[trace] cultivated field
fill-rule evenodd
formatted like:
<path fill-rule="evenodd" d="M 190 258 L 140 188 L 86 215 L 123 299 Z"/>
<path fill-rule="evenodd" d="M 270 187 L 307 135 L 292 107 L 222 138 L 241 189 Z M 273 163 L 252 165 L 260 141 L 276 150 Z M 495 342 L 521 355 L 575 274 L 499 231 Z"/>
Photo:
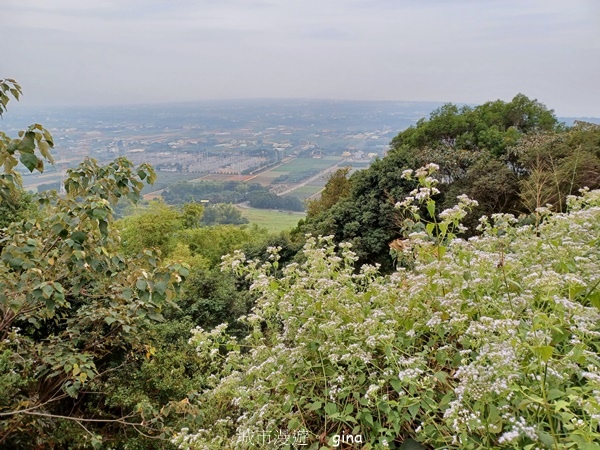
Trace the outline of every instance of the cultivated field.
<path fill-rule="evenodd" d="M 324 185 L 314 185 L 309 184 L 300 187 L 289 194 L 291 196 L 293 196 L 303 200 L 313 196 L 323 189 Z"/>
<path fill-rule="evenodd" d="M 298 173 L 309 170 L 321 171 L 339 162 L 343 158 L 336 156 L 328 156 L 323 158 L 295 158 L 271 169 L 263 172 L 251 178 L 249 181 L 258 183 L 268 187 L 274 180 L 282 175 Z"/>
<path fill-rule="evenodd" d="M 276 172 L 278 176 L 284 173 L 288 173 L 299 172 L 311 169 L 322 170 L 331 166 L 342 160 L 343 158 L 336 156 L 327 156 L 322 158 L 297 158 L 272 169 L 268 172 Z"/>
<path fill-rule="evenodd" d="M 290 212 L 283 212 L 275 210 L 268 210 L 242 207 L 238 207 L 241 211 L 243 216 L 249 220 L 251 224 L 256 224 L 260 227 L 266 228 L 270 231 L 275 232 L 290 230 L 296 226 L 299 220 L 305 217 L 306 213 Z"/>

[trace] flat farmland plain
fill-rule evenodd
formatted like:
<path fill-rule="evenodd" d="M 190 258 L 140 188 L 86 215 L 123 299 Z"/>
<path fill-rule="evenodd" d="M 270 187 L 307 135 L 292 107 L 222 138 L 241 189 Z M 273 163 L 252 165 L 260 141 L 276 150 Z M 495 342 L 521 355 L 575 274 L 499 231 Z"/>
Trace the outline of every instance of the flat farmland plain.
<path fill-rule="evenodd" d="M 247 218 L 250 222 L 250 224 L 255 224 L 272 232 L 288 231 L 296 227 L 299 220 L 303 219 L 306 215 L 305 213 L 260 209 L 246 207 L 242 207 L 236 205 L 241 212 L 243 217 Z"/>

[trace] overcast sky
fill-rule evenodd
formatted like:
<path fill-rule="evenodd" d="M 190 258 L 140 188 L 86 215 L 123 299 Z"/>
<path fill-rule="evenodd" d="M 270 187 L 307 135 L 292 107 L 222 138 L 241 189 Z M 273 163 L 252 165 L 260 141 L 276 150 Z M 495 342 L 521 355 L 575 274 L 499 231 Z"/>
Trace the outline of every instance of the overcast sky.
<path fill-rule="evenodd" d="M 228 98 L 317 98 L 371 100 L 422 100 L 479 103 L 500 98 L 508 101 L 519 91 L 546 104 L 562 116 L 600 116 L 600 0 L 145 0 L 0 0 L 0 24 L 2 28 L 0 77 L 15 77 L 24 88 L 26 104 L 130 104 Z"/>

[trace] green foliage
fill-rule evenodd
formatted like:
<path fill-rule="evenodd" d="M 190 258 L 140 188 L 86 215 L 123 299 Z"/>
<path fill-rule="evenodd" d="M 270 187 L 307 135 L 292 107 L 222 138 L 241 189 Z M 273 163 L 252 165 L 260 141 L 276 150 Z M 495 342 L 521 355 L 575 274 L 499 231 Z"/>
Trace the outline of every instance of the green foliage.
<path fill-rule="evenodd" d="M 200 222 L 204 213 L 205 209 L 203 205 L 196 203 L 185 203 L 182 208 L 182 220 L 184 228 L 194 228 L 200 226 Z"/>
<path fill-rule="evenodd" d="M 308 217 L 313 217 L 327 210 L 340 201 L 340 200 L 349 196 L 351 187 L 348 175 L 351 167 L 345 167 L 338 170 L 329 176 L 328 180 L 323 190 L 319 199 L 313 200 L 307 202 L 307 211 Z"/>
<path fill-rule="evenodd" d="M 91 398 L 88 405 L 92 413 L 102 416 L 108 411 L 134 411 L 142 407 L 147 418 L 161 417 L 163 432 L 196 423 L 198 409 L 191 401 L 199 388 L 205 384 L 203 374 L 209 371 L 195 354 L 193 347 L 188 344 L 188 332 L 197 325 L 187 317 L 179 317 L 173 321 L 173 308 L 167 308 L 165 312 L 166 322 L 153 324 L 144 330 L 143 339 L 144 345 L 135 352 L 131 352 L 124 358 L 112 360 L 104 381 L 89 387 L 102 391 L 102 401 L 93 404 Z M 142 435 L 132 428 L 115 429 L 111 434 L 109 423 L 103 431 L 108 445 L 113 448 L 155 449 L 176 448 L 163 439 L 150 439 Z"/>
<path fill-rule="evenodd" d="M 538 226 L 516 226 L 514 217 L 500 214 L 490 219 L 482 218 L 482 235 L 467 241 L 451 236 L 450 225 L 459 224 L 465 208 L 451 208 L 438 223 L 410 236 L 413 270 L 401 270 L 388 277 L 379 275 L 374 267 L 363 266 L 358 273 L 354 268 L 357 258 L 347 243 L 335 248 L 332 238 L 309 239 L 304 249 L 305 263 L 285 266 L 282 276 L 272 275 L 280 270 L 276 248 L 266 263 L 248 261 L 240 252 L 224 261 L 223 266 L 240 276 L 246 275 L 259 297 L 251 314 L 240 320 L 252 331 L 241 341 L 226 335 L 222 326 L 209 331 L 194 329 L 192 340 L 202 360 L 214 363 L 213 377 L 198 399 L 203 421 L 197 428 L 183 430 L 173 441 L 183 448 L 226 449 L 253 448 L 248 436 L 306 431 L 310 448 L 333 448 L 337 435 L 361 435 L 366 448 L 423 448 L 476 449 L 592 448 L 600 439 L 600 404 L 597 394 L 600 384 L 597 335 L 600 331 L 600 305 L 598 269 L 600 224 L 600 190 L 569 198 L 570 213 L 547 214 Z M 430 190 L 421 198 L 429 209 Z M 409 213 L 419 213 L 408 204 Z"/>
<path fill-rule="evenodd" d="M 585 186 L 594 189 L 600 186 L 600 126 L 578 122 L 574 127 L 564 133 L 556 134 L 543 134 L 528 136 L 522 139 L 517 146 L 511 149 L 513 158 L 520 167 L 527 172 L 529 176 L 521 178 L 519 195 L 523 205 L 528 212 L 535 212 L 536 209 L 550 204 L 559 211 L 563 211 L 566 205 L 566 198 Z"/>
<path fill-rule="evenodd" d="M 447 249 L 447 245 L 455 239 L 458 234 L 468 230 L 461 222 L 465 217 L 478 203 L 465 195 L 458 196 L 459 203 L 452 208 L 445 210 L 438 214 L 434 198 L 440 191 L 436 188 L 440 181 L 432 177 L 439 168 L 436 164 L 431 163 L 426 166 L 413 171 L 409 169 L 403 172 L 403 177 L 409 180 L 416 179 L 418 183 L 418 187 L 411 191 L 404 201 L 399 202 L 395 205 L 400 211 L 400 219 L 404 236 L 408 239 L 395 241 L 395 245 L 390 245 L 391 253 L 397 261 L 400 255 L 398 250 L 405 254 L 410 252 L 410 246 L 405 243 L 416 238 L 423 239 L 433 244 L 435 257 L 440 261 Z"/>
<path fill-rule="evenodd" d="M 249 284 L 242 278 L 237 277 L 229 273 L 222 273 L 217 266 L 210 269 L 194 271 L 186 282 L 182 297 L 178 303 L 181 312 L 172 313 L 173 318 L 189 317 L 194 326 L 199 326 L 205 329 L 212 329 L 223 323 L 227 323 L 231 334 L 241 337 L 246 334 L 246 327 L 236 321 L 239 317 L 249 313 L 254 303 L 255 295 L 248 291 Z"/>
<path fill-rule="evenodd" d="M 210 266 L 214 266 L 219 264 L 221 260 L 221 256 L 232 252 L 237 249 L 239 249 L 245 244 L 259 238 L 260 234 L 266 232 L 257 228 L 243 228 L 232 225 L 219 225 L 215 226 L 183 230 L 180 234 L 180 242 L 187 246 L 192 256 L 200 256 L 204 258 L 209 262 Z"/>
<path fill-rule="evenodd" d="M 552 111 L 537 101 L 518 94 L 511 102 L 493 101 L 473 108 L 448 104 L 434 111 L 428 120 L 424 119 L 393 138 L 392 149 L 386 157 L 350 177 L 350 193 L 335 200 L 326 208 L 317 207 L 294 232 L 297 237 L 307 233 L 315 235 L 333 235 L 335 242 L 350 242 L 361 263 L 380 264 L 383 271 L 388 272 L 394 268 L 388 256 L 388 247 L 401 237 L 402 229 L 394 220 L 394 203 L 407 195 L 415 186 L 400 180 L 403 170 L 432 163 L 439 165 L 440 183 L 435 197 L 437 212 L 453 207 L 457 195 L 465 194 L 479 203 L 463 221 L 474 233 L 477 217 L 496 213 L 531 214 L 550 203 L 556 211 L 564 211 L 567 197 L 585 186 L 594 189 L 600 187 L 600 136 L 597 126 L 581 123 L 568 130 L 558 123 Z"/>
<path fill-rule="evenodd" d="M 401 150 L 390 153 L 387 157 L 376 161 L 367 169 L 356 172 L 349 178 L 350 190 L 349 196 L 343 196 L 336 204 L 314 216 L 309 217 L 292 232 L 297 237 L 307 234 L 318 235 L 333 235 L 335 242 L 350 242 L 359 259 L 359 263 L 378 263 L 387 271 L 392 270 L 393 266 L 388 254 L 388 243 L 399 236 L 400 228 L 395 222 L 396 212 L 394 206 L 396 199 L 403 198 L 416 184 L 401 177 L 404 170 L 411 166 L 414 158 L 407 152 Z"/>
<path fill-rule="evenodd" d="M 272 233 L 267 235 L 262 235 L 244 244 L 241 249 L 248 259 L 254 259 L 266 262 L 271 254 L 270 249 L 277 248 L 279 260 L 282 267 L 292 261 L 300 251 L 302 249 L 303 243 L 297 240 L 293 240 L 288 232 L 281 232 L 277 234 Z"/>
<path fill-rule="evenodd" d="M 132 258 L 120 254 L 119 236 L 114 227 L 113 207 L 120 198 L 138 199 L 145 181 L 152 182 L 155 177 L 153 170 L 145 164 L 135 169 L 128 160 L 122 158 L 102 167 L 90 158 L 67 172 L 66 195 L 60 196 L 54 191 L 39 197 L 40 211 L 36 214 L 13 218 L 13 223 L 3 230 L 0 241 L 0 391 L 10 394 L 0 400 L 0 443 L 6 448 L 38 448 L 42 445 L 76 448 L 98 447 L 103 439 L 99 431 L 110 433 L 133 426 L 146 433 L 157 434 L 162 429 L 163 417 L 151 408 L 139 404 L 129 409 L 99 409 L 111 364 L 145 347 L 142 331 L 153 322 L 163 320 L 162 310 L 173 301 L 189 270 L 179 264 L 163 265 L 155 254 L 147 250 Z M 15 168 L 17 152 L 27 169 L 43 170 L 42 159 L 53 160 L 48 152 L 53 139 L 40 125 L 34 125 L 18 139 L 9 140 L 3 133 L 0 137 L 0 161 L 5 170 L 2 188 L 14 198 L 23 200 Z M 110 424 L 105 429 L 95 428 L 99 424 Z M 41 158 L 34 153 L 38 148 Z"/>
<path fill-rule="evenodd" d="M 248 219 L 243 217 L 240 210 L 231 204 L 219 203 L 220 204 L 211 205 L 206 208 L 201 222 L 204 225 L 216 225 L 220 224 L 227 225 L 227 224 L 234 225 L 239 225 L 249 223 Z"/>
<path fill-rule="evenodd" d="M 189 211 L 183 215 L 173 207 L 157 201 L 150 203 L 147 207 L 139 210 L 133 215 L 119 221 L 118 226 L 121 232 L 121 239 L 122 245 L 128 255 L 135 255 L 146 249 L 157 249 L 163 257 L 167 257 L 175 248 L 177 234 L 183 227 L 185 221 L 192 223 L 194 219 L 193 215 L 200 211 Z"/>
<path fill-rule="evenodd" d="M 470 230 L 474 230 L 477 225 L 477 219 L 483 215 L 490 216 L 495 213 L 512 212 L 518 212 L 522 211 L 521 201 L 519 196 L 520 188 L 519 184 L 521 181 L 517 173 L 509 168 L 505 162 L 489 156 L 485 156 L 477 159 L 462 176 L 452 183 L 439 186 L 443 194 L 438 204 L 443 209 L 451 207 L 457 196 L 464 194 L 473 199 L 477 199 L 478 205 L 473 208 L 473 212 L 462 221 Z"/>
<path fill-rule="evenodd" d="M 249 193 L 247 197 L 250 205 L 255 208 L 284 210 L 289 211 L 304 211 L 304 205 L 298 198 L 291 196 L 278 196 L 277 194 L 270 192 L 263 192 L 258 191 Z"/>
<path fill-rule="evenodd" d="M 20 95 L 22 95 L 22 90 L 20 85 L 13 79 L 0 79 L 0 119 L 6 110 L 7 105 L 9 102 L 11 96 L 17 100 L 19 100 Z"/>
<path fill-rule="evenodd" d="M 10 202 L 21 185 L 21 175 L 15 169 L 19 161 L 31 172 L 35 171 L 44 172 L 44 161 L 54 163 L 50 151 L 54 145 L 52 135 L 39 124 L 32 124 L 27 130 L 19 131 L 18 138 L 10 138 L 4 132 L 0 131 L 0 168 L 4 169 L 0 176 L 0 199 L 4 202 Z M 9 94 L 18 100 L 22 93 L 20 85 L 11 79 L 0 79 L 0 118 L 5 110 L 10 99 Z"/>
<path fill-rule="evenodd" d="M 35 214 L 35 205 L 33 201 L 32 196 L 22 191 L 15 190 L 8 194 L 8 198 L 4 199 L 0 204 L 0 229 L 7 227 L 14 222 L 18 222 L 29 216 Z"/>
<path fill-rule="evenodd" d="M 251 192 L 269 192 L 266 188 L 256 183 L 245 183 L 233 181 L 214 181 L 203 180 L 192 182 L 182 182 L 171 184 L 163 191 L 162 196 L 166 203 L 174 205 L 181 205 L 185 203 L 192 203 L 207 200 L 211 203 L 236 203 L 247 200 L 246 195 Z"/>
<path fill-rule="evenodd" d="M 416 126 L 408 128 L 393 139 L 392 144 L 396 149 L 405 146 L 411 148 L 454 149 L 475 152 L 486 151 L 496 156 L 504 155 L 508 148 L 516 143 L 520 135 L 540 131 L 552 131 L 558 128 L 558 122 L 552 111 L 536 100 L 531 100 L 522 94 L 518 94 L 508 103 L 498 100 L 472 108 L 468 106 L 459 107 L 452 104 L 446 104 L 431 113 L 429 120 L 421 119 Z"/>

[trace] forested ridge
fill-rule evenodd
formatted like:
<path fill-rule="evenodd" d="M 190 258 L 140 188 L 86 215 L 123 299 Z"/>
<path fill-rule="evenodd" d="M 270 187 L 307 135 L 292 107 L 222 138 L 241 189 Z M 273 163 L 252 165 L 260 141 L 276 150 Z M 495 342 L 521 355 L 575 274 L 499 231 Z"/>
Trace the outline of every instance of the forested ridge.
<path fill-rule="evenodd" d="M 149 165 L 134 166 L 122 157 L 103 167 L 91 158 L 67 173 L 62 196 L 55 191 L 33 196 L 24 192 L 17 167 L 40 172 L 53 161 L 53 137 L 38 123 L 12 137 L 0 132 L 0 438 L 0 448 L 241 449 L 245 448 L 562 449 L 600 449 L 600 383 L 598 349 L 600 310 L 600 126 L 581 122 L 566 128 L 544 104 L 520 94 L 510 102 L 494 101 L 473 108 L 447 104 L 393 138 L 388 155 L 350 176 L 348 167 L 332 173 L 320 199 L 307 202 L 307 217 L 292 231 L 276 234 L 245 224 L 230 202 L 272 200 L 260 187 L 242 184 L 179 184 L 165 190 L 164 199 L 139 207 L 141 189 L 156 178 Z M 0 114 L 22 93 L 16 80 L 0 80 Z M 197 203 L 208 195 L 221 196 L 220 206 Z M 116 210 L 129 212 L 117 219 Z"/>

